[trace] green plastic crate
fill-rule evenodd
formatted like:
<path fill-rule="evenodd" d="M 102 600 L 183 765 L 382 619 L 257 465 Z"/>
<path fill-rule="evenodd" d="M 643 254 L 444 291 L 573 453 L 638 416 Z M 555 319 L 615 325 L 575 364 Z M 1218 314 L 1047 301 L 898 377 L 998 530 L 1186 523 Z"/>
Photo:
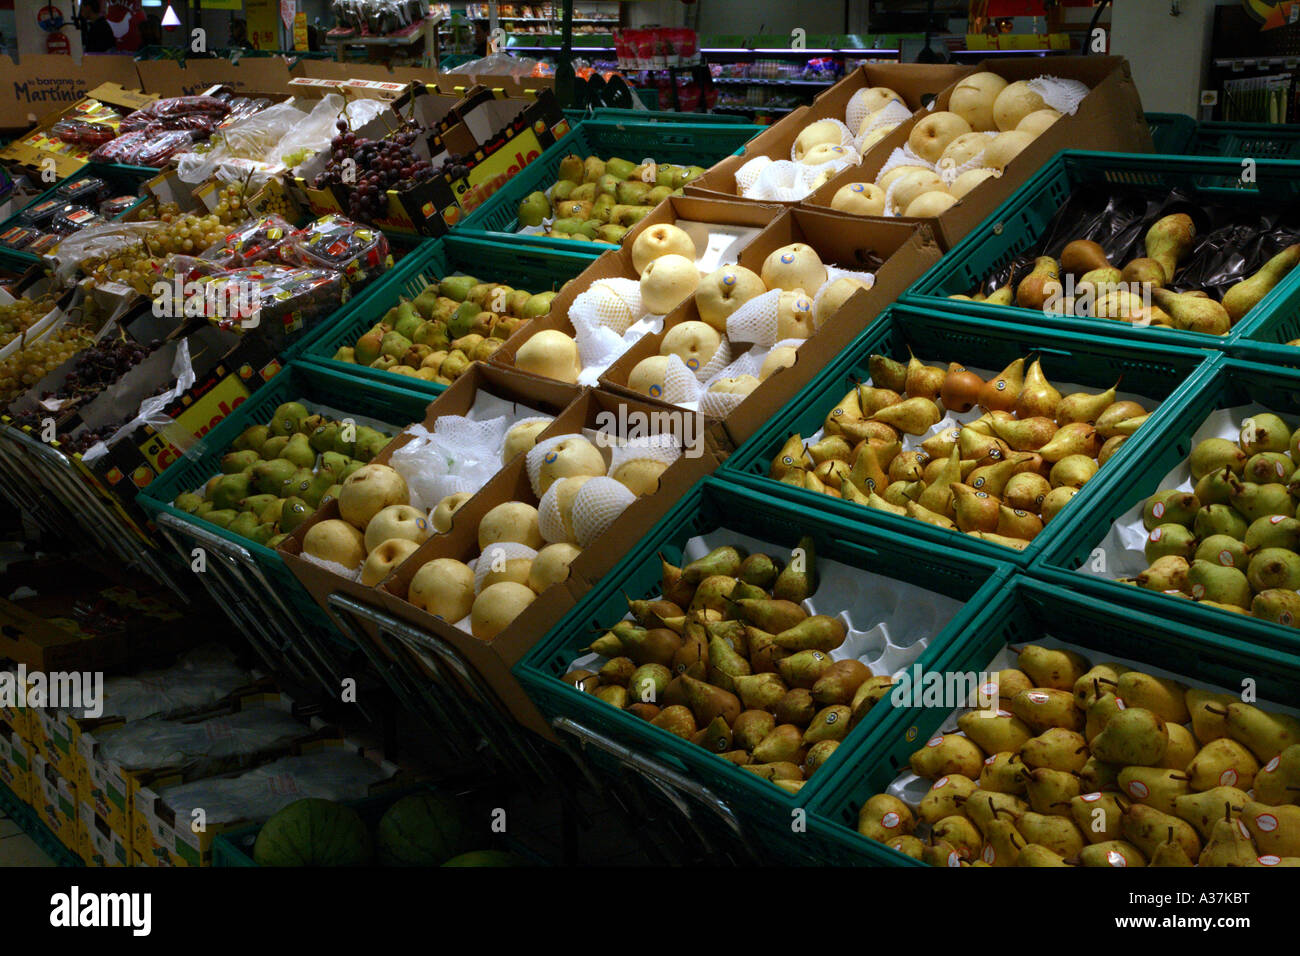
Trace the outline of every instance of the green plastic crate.
<path fill-rule="evenodd" d="M 256 823 L 216 835 L 213 844 L 213 867 L 259 867 L 253 858 L 254 844 L 264 824 Z M 383 815 L 397 800 L 409 795 L 437 789 L 438 788 L 413 788 L 380 794 L 347 804 L 357 811 L 374 838 L 377 834 L 377 827 Z M 496 834 L 491 841 L 499 849 L 504 849 L 525 858 L 534 865 L 543 865 L 547 862 L 535 852 L 525 847 L 508 834 Z M 464 788 L 454 788 L 459 792 Z"/>
<path fill-rule="evenodd" d="M 1196 137 L 1197 121 L 1190 116 L 1179 113 L 1164 113 L 1146 112 L 1145 117 L 1151 132 L 1156 153 L 1180 155 L 1189 152 L 1189 148 Z"/>
<path fill-rule="evenodd" d="M 486 281 L 499 281 L 535 292 L 549 291 L 580 274 L 598 255 L 600 247 L 568 250 L 500 243 L 473 236 L 453 234 L 424 244 L 384 278 L 373 293 L 346 307 L 302 347 L 299 356 L 304 361 L 358 378 L 387 383 L 399 383 L 405 388 L 437 396 L 447 386 L 408 376 L 402 376 L 332 358 L 340 347 L 350 346 L 402 297 L 414 299 L 428 283 L 458 272 L 471 273 Z"/>
<path fill-rule="evenodd" d="M 705 168 L 737 152 L 764 127 L 730 123 L 717 123 L 709 125 L 618 122 L 592 120 L 577 124 L 571 132 L 526 166 L 458 226 L 459 230 L 484 233 L 495 239 L 519 243 L 517 209 L 521 200 L 534 191 L 546 189 L 555 182 L 561 160 L 570 153 L 585 157 L 596 155 L 606 159 L 617 155 L 636 163 L 650 156 L 662 163 L 699 165 Z M 569 250 L 594 245 L 580 241 L 527 236 L 529 242 Z M 609 244 L 594 243 L 596 250 L 605 251 Z"/>
<path fill-rule="evenodd" d="M 1192 143 L 1193 151 L 1199 155 L 1263 159 L 1300 159 L 1300 124 L 1286 124 L 1215 122 L 1200 122 L 1197 127 Z"/>
<path fill-rule="evenodd" d="M 660 555 L 679 564 L 687 540 L 723 528 L 770 543 L 774 553 L 788 553 L 804 534 L 814 537 L 817 561 L 835 561 L 874 574 L 905 580 L 965 603 L 941 631 L 931 636 L 919 660 L 926 664 L 938 658 L 961 630 L 1006 582 L 1011 567 L 978 556 L 952 554 L 930 543 L 864 527 L 847 527 L 824 512 L 779 502 L 751 490 L 705 477 L 516 665 L 513 672 L 547 718 L 568 717 L 698 780 L 765 836 L 776 822 L 775 847 L 784 842 L 791 810 L 805 805 L 833 775 L 839 752 L 795 795 L 637 717 L 574 689 L 560 678 L 595 636 L 626 616 L 628 599 L 659 595 Z M 849 733 L 844 746 L 868 736 L 877 721 L 874 711 Z"/>
<path fill-rule="evenodd" d="M 1021 575 L 988 604 L 935 667 L 936 672 L 982 672 L 1004 646 L 1036 642 L 1047 636 L 1081 648 L 1093 662 L 1119 657 L 1177 674 L 1194 683 L 1239 689 L 1247 677 L 1257 682 L 1258 696 L 1264 701 L 1293 702 L 1300 698 L 1300 660 L 1270 649 L 1242 643 L 1213 629 L 1171 623 L 1163 617 L 1091 599 Z M 890 704 L 876 731 L 839 765 L 832 780 L 810 806 L 811 853 L 824 865 L 924 865 L 857 833 L 858 811 L 867 798 L 882 792 L 907 766 L 909 758 L 942 725 L 953 707 L 896 707 L 886 698 L 878 707 Z"/>
<path fill-rule="evenodd" d="M 399 430 L 414 422 L 422 421 L 430 400 L 429 395 L 393 384 L 368 381 L 294 361 L 239 406 L 209 433 L 183 458 L 154 480 L 136 499 L 151 519 L 164 512 L 219 536 L 248 550 L 269 583 L 278 588 L 282 599 L 334 641 L 344 641 L 331 622 L 275 551 L 171 507 L 178 494 L 199 489 L 212 477 L 220 472 L 220 457 L 248 426 L 268 423 L 279 404 L 303 398 L 358 415 L 381 420 Z"/>
<path fill-rule="evenodd" d="M 21 215 L 28 209 L 40 203 L 56 197 L 56 191 L 65 184 L 93 176 L 101 178 L 113 186 L 116 195 L 136 194 L 141 183 L 156 176 L 159 172 L 153 169 L 145 170 L 136 167 L 91 163 L 69 176 L 60 180 L 44 192 L 37 196 L 0 224 L 0 233 L 21 223 Z M 41 256 L 19 250 L 4 250 L 9 254 L 29 263 L 42 262 Z M 114 219 L 119 219 L 131 210 L 126 210 Z"/>
<path fill-rule="evenodd" d="M 1040 555 L 1031 570 L 1034 575 L 1106 601 L 1118 602 L 1169 620 L 1183 621 L 1249 642 L 1300 653 L 1300 630 L 1226 611 L 1075 571 L 1086 563 L 1117 517 L 1161 488 L 1157 484 L 1173 467 L 1186 460 L 1192 448 L 1191 437 L 1213 410 L 1255 402 L 1300 425 L 1300 373 L 1291 369 L 1272 368 L 1223 356 L 1200 371 L 1178 402 L 1154 427 L 1132 465 L 1116 476 L 1103 500 L 1068 524 Z"/>
<path fill-rule="evenodd" d="M 937 314 L 905 304 L 889 308 L 810 384 L 724 462 L 719 475 L 813 511 L 835 514 L 848 526 L 874 525 L 904 536 L 922 538 L 947 547 L 1025 566 L 1043 552 L 1077 517 L 1095 507 L 1108 493 L 1112 478 L 1139 463 L 1155 424 L 1175 413 L 1197 370 L 1208 360 L 1203 352 L 1159 345 L 1136 346 L 1085 335 L 993 322 L 977 322 L 963 316 Z M 956 362 L 997 372 L 1019 357 L 1040 356 L 1048 380 L 1081 384 L 1100 392 L 1122 380 L 1121 391 L 1142 394 L 1153 418 L 1127 442 L 1049 525 L 1020 552 L 964 534 L 783 483 L 768 476 L 771 461 L 791 434 L 811 435 L 821 429 L 825 417 L 855 383 L 869 381 L 869 355 L 878 352 L 906 362 L 910 351 L 930 365 Z"/>
<path fill-rule="evenodd" d="M 1231 338 L 1159 327 L 1140 327 L 1125 321 L 1049 315 L 1025 308 L 954 299 L 952 295 L 968 295 L 996 270 L 1034 248 L 1055 215 L 1077 188 L 1122 184 L 1147 189 L 1161 197 L 1176 187 L 1205 197 L 1207 201 L 1274 208 L 1300 199 L 1300 163 L 1260 161 L 1255 182 L 1248 189 L 1241 184 L 1241 162 L 1230 159 L 1064 151 L 1054 158 L 915 283 L 902 299 L 912 304 L 988 319 L 1069 330 L 1096 336 L 1197 348 L 1226 349 Z M 1271 314 L 1291 289 L 1300 284 L 1300 270 L 1293 270 L 1242 322 Z"/>

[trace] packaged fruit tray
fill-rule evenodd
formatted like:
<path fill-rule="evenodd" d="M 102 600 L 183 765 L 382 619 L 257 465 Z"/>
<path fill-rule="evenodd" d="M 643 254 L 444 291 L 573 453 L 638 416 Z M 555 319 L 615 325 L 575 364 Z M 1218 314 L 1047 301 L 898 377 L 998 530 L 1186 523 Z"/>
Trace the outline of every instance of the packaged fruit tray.
<path fill-rule="evenodd" d="M 757 492 L 708 478 L 700 482 L 515 667 L 513 672 L 548 719 L 565 717 L 697 780 L 778 846 L 789 810 L 804 805 L 833 775 L 841 750 L 868 736 L 877 721 L 869 688 L 915 661 L 934 662 L 1012 573 L 1010 567 L 976 556 L 954 555 L 927 542 L 839 523 L 831 516 L 785 505 Z M 742 605 L 726 598 L 742 584 L 749 597 Z M 646 628 L 624 620 L 631 607 Z"/>
<path fill-rule="evenodd" d="M 1287 218 L 1300 189 L 1300 165 L 1260 161 L 1253 182 L 1242 182 L 1243 167 L 1238 159 L 1061 152 L 918 281 L 907 293 L 904 301 L 961 314 L 1103 336 L 1189 347 L 1225 349 L 1234 334 L 1272 315 L 1291 288 L 1300 285 L 1300 272 L 1293 268 L 1296 246 L 1283 250 L 1300 227 L 1300 221 Z M 1250 257 L 1242 274 L 1225 272 L 1244 266 L 1217 260 L 1213 251 L 1198 255 L 1198 232 L 1205 231 L 1205 213 L 1198 203 L 1231 220 L 1239 234 L 1252 211 L 1281 217 L 1257 243 L 1252 235 L 1223 240 Z M 1133 319 L 1064 315 L 1060 300 L 1074 288 L 1081 304 L 1091 301 L 1093 288 L 1081 293 L 1085 275 L 1103 282 L 1097 304 L 1114 315 L 1139 315 Z M 1087 197 L 1118 190 L 1123 216 L 1104 221 Z M 1054 223 L 1058 213 L 1072 201 L 1086 214 L 1077 227 L 1088 235 L 1066 235 L 1067 225 Z M 1142 267 L 1157 267 L 1165 284 L 1170 262 L 1175 262 L 1172 295 L 1150 283 Z M 1107 254 L 1124 253 L 1108 266 L 1122 273 L 1119 282 L 1100 274 Z M 1013 264 L 1019 265 L 1009 283 L 991 292 L 986 287 L 994 277 L 1004 277 Z M 1162 243 L 1159 250 L 1147 250 L 1143 244 L 1158 224 Z M 1216 288 L 1186 278 L 1190 272 L 1208 270 Z M 1027 294 L 1040 265 L 1046 270 L 1037 297 Z M 1012 299 L 1042 301 L 1037 309 L 1009 304 Z M 1053 259 L 1030 259 L 1049 253 L 1077 264 L 1062 264 Z M 1234 288 L 1229 310 L 1216 302 Z M 1223 333 L 1200 332 L 1191 328 L 1232 329 Z M 1183 324 L 1180 328 L 1155 324 L 1154 320 Z M 1163 260 L 1135 256 L 1140 249 Z M 978 289 L 989 301 L 972 300 Z M 1208 291 L 1209 301 L 1191 294 Z"/>
<path fill-rule="evenodd" d="M 1025 567 L 1108 494 L 1111 481 L 1141 460 L 1158 422 L 1176 413 L 1197 369 L 1208 360 L 1199 352 L 1154 345 L 1139 347 L 1057 331 L 938 315 L 907 306 L 891 307 L 807 387 L 723 464 L 722 475 L 809 512 L 831 513 L 850 526 L 870 525 Z M 838 481 L 841 472 L 852 485 L 850 500 L 815 489 L 826 484 L 796 474 L 794 435 L 804 444 L 824 430 L 827 420 L 836 421 L 843 442 L 820 441 L 804 454 L 815 478 L 823 460 L 846 460 L 824 476 Z M 1024 411 L 998 435 L 980 437 L 974 428 L 987 402 Z M 961 463 L 963 510 L 940 493 L 944 467 L 932 463 L 942 457 L 949 469 L 954 452 Z M 894 403 L 874 413 L 897 424 L 881 431 L 852 392 L 861 385 L 858 396 Z M 914 386 L 884 391 L 874 377 L 903 374 L 915 359 Z M 901 480 L 921 511 L 894 502 L 890 486 Z M 999 534 L 975 513 L 989 509 L 989 494 L 998 508 Z M 1010 493 L 1014 460 L 1043 479 L 1020 478 Z M 1029 442 L 1012 430 L 1031 427 L 1044 430 Z M 864 503 L 883 480 L 883 502 Z M 999 398 L 1018 387 L 1025 403 Z M 865 441 L 877 451 L 872 465 L 859 443 Z M 942 374 L 950 363 L 960 363 L 958 378 Z M 938 399 L 944 409 L 920 393 L 933 394 L 942 376 Z M 800 485 L 772 476 L 776 474 L 804 478 Z M 1076 414 L 1066 416 L 1061 408 L 1067 398 Z M 892 456 L 894 442 L 902 441 L 904 450 Z M 981 537 L 953 528 L 953 520 Z M 1011 534 L 1010 523 L 1029 535 Z M 1100 417 L 1113 401 L 1116 412 Z M 1021 538 L 1021 544 L 1009 545 L 1004 538 Z M 1134 415 L 1127 424 L 1110 419 Z M 1037 444 L 1050 431 L 1048 445 Z"/>
<path fill-rule="evenodd" d="M 281 598 L 298 610 L 301 615 L 334 638 L 336 631 L 272 548 L 197 517 L 173 504 L 181 494 L 202 492 L 209 480 L 222 473 L 222 460 L 236 440 L 252 426 L 270 424 L 277 409 L 289 402 L 313 403 L 390 425 L 393 435 L 412 422 L 422 420 L 429 401 L 428 395 L 393 384 L 364 381 L 302 363 L 292 362 L 203 438 L 201 450 L 188 461 L 176 464 L 147 487 L 137 500 L 152 518 L 164 512 L 248 550 L 270 586 L 278 589 Z"/>
<path fill-rule="evenodd" d="M 483 232 L 494 238 L 518 243 L 521 225 L 517 218 L 521 201 L 534 192 L 545 191 L 557 182 L 565 158 L 573 154 L 584 160 L 593 156 L 605 160 L 618 156 L 635 165 L 649 158 L 661 163 L 707 167 L 738 150 L 763 127 L 725 123 L 712 125 L 611 122 L 594 120 L 577 124 L 571 132 L 526 167 L 464 221 L 459 228 L 464 231 Z M 529 241 L 549 247 L 570 250 L 590 245 L 581 241 L 537 236 Z M 602 252 L 606 245 L 596 245 Z"/>
<path fill-rule="evenodd" d="M 1294 517 L 1297 491 L 1295 431 L 1300 427 L 1300 373 L 1222 357 L 1200 371 L 1178 402 L 1152 429 L 1140 458 L 1114 478 L 1104 498 L 1074 521 L 1044 549 L 1031 570 L 1037 576 L 1096 598 L 1268 647 L 1300 653 L 1300 601 L 1293 592 L 1300 587 L 1300 524 Z"/>
<path fill-rule="evenodd" d="M 105 219 L 119 219 L 142 201 L 137 194 L 141 183 L 157 174 L 156 170 L 141 170 L 104 164 L 92 163 L 43 192 L 0 224 L 0 247 L 28 262 L 40 261 L 41 256 L 37 253 L 8 247 L 4 238 L 11 230 L 24 229 L 46 234 L 50 233 L 55 211 L 68 206 L 78 206 L 98 214 L 104 202 L 128 196 L 138 196 L 130 206 L 112 208 Z"/>
<path fill-rule="evenodd" d="M 1260 123 L 1200 122 L 1197 126 L 1194 136 L 1189 144 L 1194 152 L 1201 155 L 1264 159 L 1300 159 L 1300 131 L 1296 127 L 1282 124 Z"/>
<path fill-rule="evenodd" d="M 359 379 L 388 383 L 399 382 L 402 387 L 435 396 L 443 391 L 447 384 L 338 359 L 342 349 L 355 349 L 359 340 L 395 308 L 408 299 L 416 313 L 425 319 L 449 301 L 441 304 L 435 294 L 427 308 L 421 294 L 441 280 L 453 275 L 472 275 L 483 282 L 502 283 L 539 295 L 552 292 L 577 275 L 597 256 L 599 247 L 555 249 L 501 243 L 466 235 L 452 235 L 424 243 L 353 307 L 349 306 L 303 348 L 300 358 L 311 363 Z M 473 289 L 464 283 L 448 291 L 459 297 L 458 310 Z M 433 341 L 445 351 L 451 344 L 450 329 Z M 521 323 L 531 311 L 526 304 L 514 307 Z M 505 310 L 508 315 L 512 304 L 506 296 Z M 492 311 L 487 300 L 480 311 Z"/>
<path fill-rule="evenodd" d="M 1132 866 L 1158 862 L 1162 865 L 1275 865 L 1300 847 L 1300 807 L 1269 805 L 1287 770 L 1300 750 L 1294 745 L 1300 726 L 1288 712 L 1300 698 L 1300 675 L 1293 658 L 1203 629 L 1099 601 L 1021 575 L 990 603 L 945 653 L 933 671 L 908 689 L 929 688 L 936 676 L 954 690 L 917 705 L 905 689 L 901 705 L 888 698 L 877 730 L 844 760 L 810 807 L 810 857 L 825 865 L 1025 865 Z M 979 726 L 993 705 L 991 685 L 972 716 L 953 723 L 979 681 L 998 684 L 998 725 Z M 1222 823 L 1225 802 L 1248 829 Z M 1007 829 L 979 810 L 981 795 Z M 1257 701 L 1240 700 L 1248 681 L 1256 685 Z M 1025 845 L 1039 846 L 1023 859 Z M 1069 816 L 1058 810 L 1068 800 Z"/>

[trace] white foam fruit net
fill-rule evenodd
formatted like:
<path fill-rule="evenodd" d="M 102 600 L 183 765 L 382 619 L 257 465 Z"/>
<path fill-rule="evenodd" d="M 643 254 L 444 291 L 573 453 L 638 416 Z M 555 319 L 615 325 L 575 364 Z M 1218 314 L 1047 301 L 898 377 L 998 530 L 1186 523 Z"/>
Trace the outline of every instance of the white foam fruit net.
<path fill-rule="evenodd" d="M 897 126 L 911 118 L 911 111 L 901 102 L 894 100 L 882 108 L 855 121 L 850 118 L 848 125 L 858 131 L 854 141 L 855 148 L 860 149 L 861 144 L 869 134 L 884 126 Z"/>
<path fill-rule="evenodd" d="M 1082 101 L 1089 93 L 1087 85 L 1077 80 L 1048 76 L 1043 76 L 1028 81 L 1028 87 L 1042 97 L 1046 105 L 1063 114 L 1074 114 Z"/>
<path fill-rule="evenodd" d="M 406 430 L 414 438 L 394 452 L 389 463 L 407 481 L 412 506 L 429 511 L 448 495 L 464 491 L 477 492 L 500 468 L 501 447 L 512 421 L 503 416 L 478 422 L 461 416 L 443 416 L 435 422 L 434 432 L 430 432 L 421 424 Z"/>
<path fill-rule="evenodd" d="M 910 117 L 911 112 L 904 103 L 896 99 L 892 100 L 883 107 L 878 107 L 873 110 L 867 106 L 866 95 L 871 88 L 864 88 L 855 92 L 847 105 L 845 115 L 845 121 L 849 129 L 860 132 L 863 121 L 870 117 L 874 117 L 888 110 L 896 114 L 901 111 L 903 121 Z"/>
<path fill-rule="evenodd" d="M 522 558 L 532 560 L 536 558 L 537 552 L 526 545 L 516 542 L 497 542 L 488 546 L 476 560 L 474 568 L 474 590 L 477 595 L 482 589 L 484 580 L 491 572 L 504 570 L 508 561 Z"/>
<path fill-rule="evenodd" d="M 790 202 L 800 200 L 811 194 L 820 183 L 819 179 L 826 173 L 832 178 L 844 169 L 860 164 L 861 158 L 856 148 L 847 150 L 845 158 L 816 165 L 808 165 L 792 161 L 778 160 L 768 163 L 758 175 L 749 189 L 740 191 L 740 195 L 748 199 Z M 739 183 L 740 176 L 738 171 L 737 178 Z"/>
<path fill-rule="evenodd" d="M 843 269 L 829 264 L 825 266 L 828 274 L 828 280 L 817 292 L 813 298 L 813 311 L 815 316 L 821 301 L 836 280 L 843 278 L 856 279 L 866 284 L 867 289 L 874 286 L 874 273 Z"/>
<path fill-rule="evenodd" d="M 538 506 L 539 532 L 548 543 L 558 543 L 571 541 L 571 537 L 558 504 L 558 491 L 567 479 L 563 479 L 553 483 L 541 498 Z"/>
<path fill-rule="evenodd" d="M 663 433 L 631 439 L 620 444 L 613 446 L 609 471 L 611 475 L 624 465 L 634 460 L 653 460 L 671 466 L 681 455 L 681 445 L 671 433 Z"/>
<path fill-rule="evenodd" d="M 662 394 L 650 396 L 672 404 L 681 404 L 696 401 L 702 380 L 676 354 L 668 356 L 664 379 L 664 388 Z"/>
<path fill-rule="evenodd" d="M 583 484 L 574 498 L 570 515 L 578 547 L 586 547 L 607 530 L 637 497 L 623 484 L 609 477 L 594 477 Z"/>
<path fill-rule="evenodd" d="M 526 469 L 534 495 L 540 500 L 542 493 L 540 485 L 540 470 L 548 453 L 560 442 L 567 439 L 586 438 L 576 432 L 564 435 L 557 435 L 540 441 L 526 453 L 525 464 Z"/>
<path fill-rule="evenodd" d="M 644 334 L 644 329 L 635 328 L 646 316 L 638 280 L 616 277 L 595 282 L 590 288 L 576 297 L 569 311 L 585 379 L 597 376 Z"/>
<path fill-rule="evenodd" d="M 778 317 L 781 289 L 773 289 L 742 304 L 727 319 L 727 336 L 732 342 L 753 343 L 767 346 L 776 341 L 778 332 Z"/>
<path fill-rule="evenodd" d="M 734 174 L 737 193 L 742 196 L 747 196 L 752 191 L 759 176 L 765 168 L 774 161 L 766 155 L 758 155 L 741 166 Z"/>
<path fill-rule="evenodd" d="M 708 390 L 715 382 L 721 379 L 747 375 L 757 376 L 764 358 L 771 349 L 752 349 L 741 355 L 708 382 L 699 397 L 699 411 L 707 417 L 722 418 L 728 415 L 748 396 L 743 394 L 717 392 Z M 793 340 L 793 345 L 803 340 Z"/>

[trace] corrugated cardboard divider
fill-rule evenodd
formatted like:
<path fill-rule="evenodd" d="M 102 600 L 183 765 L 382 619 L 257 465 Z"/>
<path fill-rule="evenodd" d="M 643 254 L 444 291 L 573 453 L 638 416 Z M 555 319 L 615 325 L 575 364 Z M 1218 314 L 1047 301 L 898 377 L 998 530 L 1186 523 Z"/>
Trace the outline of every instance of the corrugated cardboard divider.
<path fill-rule="evenodd" d="M 844 122 L 848 102 L 859 89 L 878 87 L 890 88 L 902 96 L 915 115 L 925 115 L 924 107 L 926 102 L 975 70 L 965 65 L 882 63 L 862 65 L 815 98 L 811 105 L 796 109 L 746 144 L 741 154 L 723 159 L 686 187 L 687 194 L 709 195 L 719 198 L 737 198 L 734 172 L 757 156 L 765 155 L 775 159 L 788 160 L 796 138 L 805 127 L 818 120 L 828 118 Z M 867 155 L 879 154 L 883 144 L 877 143 Z M 880 154 L 887 158 L 889 150 Z"/>
<path fill-rule="evenodd" d="M 984 60 L 974 69 L 996 73 L 1011 81 L 1031 79 L 1045 74 L 1079 80 L 1092 88 L 1074 115 L 1064 115 L 1044 131 L 1007 165 L 1001 177 L 986 179 L 953 207 L 934 219 L 891 217 L 899 221 L 930 223 L 944 251 L 953 247 L 1059 152 L 1085 145 L 1090 150 L 1151 153 L 1154 148 L 1137 90 L 1125 58 L 1104 56 L 1042 58 L 1033 56 Z M 867 153 L 862 164 L 844 171 L 807 197 L 801 205 L 808 208 L 828 208 L 838 189 L 854 182 L 873 182 L 893 151 L 907 143 L 912 127 L 928 114 L 920 114 L 898 127 Z M 934 110 L 946 110 L 955 84 L 939 94 Z"/>
<path fill-rule="evenodd" d="M 655 225 L 683 220 L 725 225 L 766 227 L 782 212 L 778 205 L 740 202 L 733 198 L 725 198 L 681 196 L 667 198 L 624 235 L 621 246 L 602 255 L 558 293 L 547 315 L 533 320 L 510 337 L 491 357 L 491 363 L 513 367 L 518 349 L 533 335 L 542 330 L 557 329 L 571 336 L 575 333 L 567 314 L 574 299 L 598 280 L 619 277 L 637 279 L 638 273 L 634 267 L 631 250 L 638 235 Z"/>
<path fill-rule="evenodd" d="M 434 634 L 455 647 L 521 724 L 552 741 L 555 735 L 511 673 L 511 668 L 552 628 L 586 591 L 700 479 L 717 469 L 727 453 L 704 433 L 699 457 L 679 459 L 662 474 L 657 492 L 638 499 L 570 565 L 570 579 L 545 591 L 499 635 L 484 642 L 404 600 L 412 576 L 427 562 L 444 556 L 467 562 L 479 556 L 477 532 L 480 519 L 497 504 L 519 499 L 536 505 L 522 454 L 514 459 L 457 511 L 450 533 L 431 538 L 377 588 L 367 588 L 332 575 L 299 557 L 307 523 L 279 547 L 287 564 L 321 606 L 326 608 L 330 592 L 341 591 L 417 628 Z M 666 406 L 619 397 L 596 389 L 585 389 L 542 435 L 578 433 L 584 428 L 610 431 L 602 424 L 626 422 L 633 411 L 650 423 L 662 425 Z M 311 521 L 337 517 L 337 502 L 328 502 Z M 673 430 L 683 438 L 684 418 L 680 414 L 672 419 Z M 541 380 L 527 376 L 530 388 Z M 376 632 L 367 626 L 372 642 Z M 435 405 L 452 393 L 450 388 Z"/>
<path fill-rule="evenodd" d="M 831 211 L 794 208 L 783 212 L 740 254 L 738 264 L 760 275 L 764 260 L 775 250 L 797 241 L 812 246 L 825 263 L 849 269 L 875 271 L 874 287 L 856 293 L 798 349 L 795 365 L 777 371 L 746 398 L 721 422 L 731 447 L 738 448 L 801 389 L 941 257 L 930 228 L 909 222 L 846 216 Z M 628 388 L 628 376 L 639 361 L 658 353 L 664 335 L 646 335 L 606 371 L 600 385 L 617 394 L 653 402 Z M 698 311 L 693 296 L 666 317 L 664 332 L 681 321 L 698 320 Z M 872 255 L 886 260 L 877 268 L 871 270 Z"/>

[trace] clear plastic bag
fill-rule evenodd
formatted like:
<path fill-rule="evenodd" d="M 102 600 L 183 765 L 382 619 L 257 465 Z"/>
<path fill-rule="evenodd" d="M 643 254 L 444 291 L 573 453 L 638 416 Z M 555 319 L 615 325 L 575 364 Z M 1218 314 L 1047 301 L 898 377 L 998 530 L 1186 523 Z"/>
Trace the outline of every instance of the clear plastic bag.
<path fill-rule="evenodd" d="M 286 711 L 270 707 L 252 707 L 201 721 L 169 720 L 155 717 L 123 724 L 96 735 L 103 758 L 127 770 L 173 768 L 192 768 L 234 757 L 249 757 L 306 737 L 311 733 L 311 727 Z"/>
<path fill-rule="evenodd" d="M 219 168 L 236 162 L 245 168 L 249 162 L 271 169 L 279 163 L 275 149 L 287 134 L 307 118 L 307 114 L 290 103 L 280 103 L 269 107 L 245 119 L 224 125 L 214 133 L 211 139 L 212 148 L 205 152 L 188 151 L 180 155 L 177 165 L 178 174 L 184 182 L 201 183 L 211 178 Z"/>
<path fill-rule="evenodd" d="M 81 719 L 91 716 L 112 716 L 134 721 L 153 716 L 172 717 L 196 712 L 216 704 L 236 690 L 251 683 L 255 675 L 238 666 L 228 650 L 216 646 L 203 646 L 188 653 L 171 667 L 127 676 L 113 676 L 105 679 L 102 696 L 102 713 L 92 715 L 72 708 L 71 713 Z"/>
<path fill-rule="evenodd" d="M 384 270 L 389 252 L 387 239 L 381 231 L 339 215 L 331 214 L 317 219 L 285 240 L 278 251 L 285 262 L 306 267 L 330 269 L 344 274 L 351 281 L 363 281 Z"/>

